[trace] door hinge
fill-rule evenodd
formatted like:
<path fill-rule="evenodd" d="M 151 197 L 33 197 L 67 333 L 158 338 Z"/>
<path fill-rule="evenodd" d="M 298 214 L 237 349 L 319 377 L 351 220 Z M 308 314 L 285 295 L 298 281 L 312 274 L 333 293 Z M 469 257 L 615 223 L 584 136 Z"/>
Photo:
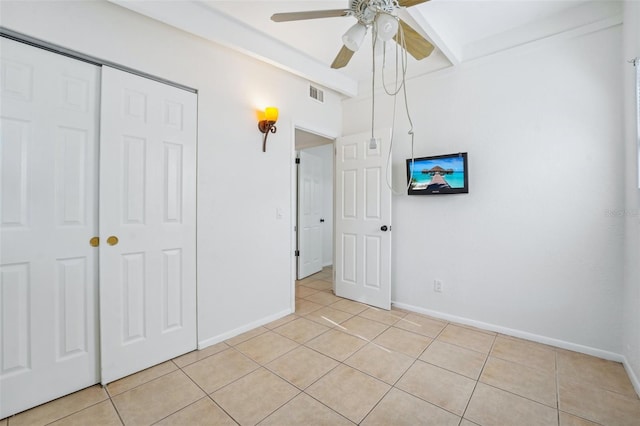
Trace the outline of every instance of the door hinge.
<path fill-rule="evenodd" d="M 295 256 L 298 257 L 300 256 L 300 252 L 299 250 L 295 250 Z"/>
<path fill-rule="evenodd" d="M 295 164 L 300 164 L 300 158 L 296 158 L 295 160 Z"/>

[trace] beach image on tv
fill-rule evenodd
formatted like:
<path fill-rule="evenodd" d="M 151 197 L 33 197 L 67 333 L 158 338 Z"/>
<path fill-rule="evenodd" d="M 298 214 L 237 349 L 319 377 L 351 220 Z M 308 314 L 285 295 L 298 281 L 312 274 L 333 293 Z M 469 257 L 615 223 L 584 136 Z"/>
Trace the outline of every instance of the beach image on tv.
<path fill-rule="evenodd" d="M 429 159 L 417 159 L 412 163 L 408 163 L 411 170 L 411 178 L 410 189 L 416 191 L 435 192 L 433 193 L 444 192 L 453 189 L 464 188 L 464 160 L 462 156 L 451 156 L 453 157 Z"/>

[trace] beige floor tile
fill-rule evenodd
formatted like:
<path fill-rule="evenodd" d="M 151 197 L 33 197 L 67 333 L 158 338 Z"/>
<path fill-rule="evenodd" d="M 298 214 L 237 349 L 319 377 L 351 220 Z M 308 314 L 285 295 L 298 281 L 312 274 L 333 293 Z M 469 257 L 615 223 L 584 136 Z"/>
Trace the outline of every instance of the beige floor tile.
<path fill-rule="evenodd" d="M 319 290 L 314 289 L 300 285 L 296 288 L 295 293 L 296 298 L 303 299 L 314 294 L 319 292 Z"/>
<path fill-rule="evenodd" d="M 107 390 L 111 396 L 114 396 L 134 388 L 140 385 L 179 369 L 172 361 L 165 362 L 125 377 L 107 385 Z"/>
<path fill-rule="evenodd" d="M 340 365 L 308 388 L 306 392 L 310 395 L 355 423 L 359 423 L 387 392 L 390 386 L 350 367 Z"/>
<path fill-rule="evenodd" d="M 487 357 L 485 354 L 436 340 L 423 352 L 419 359 L 429 363 L 468 377 L 477 380 L 481 372 Z"/>
<path fill-rule="evenodd" d="M 560 410 L 601 424 L 623 426 L 637 426 L 640 422 L 640 399 L 629 397 L 582 382 L 576 382 L 559 376 L 559 406 Z"/>
<path fill-rule="evenodd" d="M 395 351 L 392 351 L 376 344 L 369 343 L 345 361 L 346 364 L 359 370 L 375 377 L 389 384 L 393 385 L 412 364 L 415 360 L 408 356 Z"/>
<path fill-rule="evenodd" d="M 341 299 L 341 300 L 337 302 L 330 305 L 330 307 L 356 315 L 365 310 L 368 309 L 368 306 L 361 303 L 345 299 Z"/>
<path fill-rule="evenodd" d="M 207 357 L 223 351 L 229 348 L 229 345 L 223 342 L 206 347 L 206 348 L 190 352 L 179 357 L 173 359 L 173 361 L 177 366 L 181 368 L 192 363 L 199 361 Z"/>
<path fill-rule="evenodd" d="M 306 343 L 306 346 L 341 362 L 350 356 L 366 344 L 366 341 L 338 330 L 329 330 L 329 331 Z"/>
<path fill-rule="evenodd" d="M 213 392 L 239 378 L 257 369 L 260 366 L 234 349 L 229 349 L 187 366 L 182 370 L 191 378 L 207 393 Z"/>
<path fill-rule="evenodd" d="M 272 330 L 297 319 L 300 317 L 294 314 L 290 314 L 286 316 L 267 324 L 264 327 L 268 329 Z"/>
<path fill-rule="evenodd" d="M 50 424 L 57 426 L 83 426 L 87 425 L 114 426 L 120 426 L 122 423 L 111 401 L 107 400 L 92 406 L 55 422 Z"/>
<path fill-rule="evenodd" d="M 432 341 L 431 338 L 407 331 L 395 327 L 391 327 L 375 338 L 373 342 L 389 349 L 403 353 L 416 359 Z"/>
<path fill-rule="evenodd" d="M 499 335 L 496 339 L 490 355 L 494 357 L 551 372 L 555 372 L 556 368 L 556 355 L 554 350 L 548 346 L 513 338 L 504 337 Z"/>
<path fill-rule="evenodd" d="M 458 426 L 460 419 L 461 418 L 436 406 L 397 389 L 393 388 L 367 416 L 361 424 L 365 426 L 387 426 L 391 425 L 398 426 L 413 426 L 417 425 L 426 426 Z"/>
<path fill-rule="evenodd" d="M 334 309 L 330 307 L 326 306 L 319 309 L 311 312 L 305 315 L 305 318 L 316 322 L 322 325 L 330 327 L 334 327 L 335 325 L 340 324 L 353 316 L 346 312 Z"/>
<path fill-rule="evenodd" d="M 449 324 L 438 337 L 437 340 L 463 347 L 479 352 L 488 354 L 496 337 L 492 335 L 487 334 L 451 324 Z"/>
<path fill-rule="evenodd" d="M 242 343 L 236 346 L 236 349 L 240 351 L 255 361 L 260 364 L 265 364 L 290 351 L 296 348 L 299 344 L 292 340 L 271 331 L 270 331 Z"/>
<path fill-rule="evenodd" d="M 304 298 L 315 303 L 321 304 L 326 306 L 338 302 L 342 299 L 328 292 L 323 291 L 319 291 L 315 293 Z"/>
<path fill-rule="evenodd" d="M 411 367 L 397 383 L 396 387 L 458 415 L 462 415 L 472 393 L 476 382 L 468 378 L 432 365 L 418 360 Z"/>
<path fill-rule="evenodd" d="M 397 311 L 388 311 L 376 308 L 370 307 L 365 310 L 358 314 L 358 315 L 363 317 L 369 319 L 380 322 L 387 325 L 393 325 L 396 323 L 406 315 L 405 313 Z"/>
<path fill-rule="evenodd" d="M 340 324 L 337 328 L 345 332 L 370 341 L 374 339 L 385 330 L 390 327 L 382 323 L 357 316 L 355 316 Z"/>
<path fill-rule="evenodd" d="M 304 389 L 337 366 L 339 364 L 335 360 L 305 347 L 299 347 L 266 365 L 267 368 L 299 388 Z"/>
<path fill-rule="evenodd" d="M 150 424 L 160 420 L 205 396 L 204 392 L 189 379 L 183 372 L 178 370 L 111 398 L 125 424 L 137 425 L 142 424 Z"/>
<path fill-rule="evenodd" d="M 413 313 L 409 313 L 403 318 L 395 324 L 395 326 L 415 333 L 434 338 L 444 329 L 447 324 L 446 322 Z"/>
<path fill-rule="evenodd" d="M 481 426 L 477 424 L 470 421 L 466 419 L 462 419 L 460 426 Z"/>
<path fill-rule="evenodd" d="M 161 421 L 155 424 L 155 426 L 184 426 L 188 425 L 193 426 L 234 426 L 238 424 L 232 419 L 217 405 L 208 397 L 205 397 L 175 413 L 167 417 Z"/>
<path fill-rule="evenodd" d="M 295 307 L 296 309 L 295 314 L 299 316 L 303 316 L 308 314 L 323 307 L 324 306 L 304 299 L 297 299 L 295 303 Z"/>
<path fill-rule="evenodd" d="M 621 363 L 610 361 L 579 353 L 563 350 L 557 351 L 558 374 L 559 378 L 566 378 L 571 380 L 583 382 L 598 386 L 624 395 L 637 398 L 637 395 L 623 366 Z"/>
<path fill-rule="evenodd" d="M 268 331 L 268 329 L 264 327 L 258 327 L 248 331 L 244 333 L 238 335 L 225 341 L 229 346 L 235 346 L 254 337 L 255 337 Z"/>
<path fill-rule="evenodd" d="M 483 426 L 504 426 L 508 425 L 519 426 L 558 426 L 558 413 L 555 409 L 484 384 L 479 382 L 463 417 Z"/>
<path fill-rule="evenodd" d="M 107 393 L 98 385 L 90 387 L 20 413 L 10 418 L 10 426 L 31 425 L 44 425 L 70 415 L 91 406 L 108 399 Z"/>
<path fill-rule="evenodd" d="M 299 318 L 273 330 L 273 331 L 298 343 L 302 344 L 323 333 L 331 328 L 305 318 Z"/>
<path fill-rule="evenodd" d="M 260 368 L 252 373 L 221 389 L 211 395 L 214 401 L 241 425 L 255 425 L 297 395 L 301 391 L 264 368 Z"/>
<path fill-rule="evenodd" d="M 318 279 L 310 282 L 307 282 L 302 284 L 303 286 L 323 291 L 332 290 L 333 286 L 332 282 L 329 280 Z"/>
<path fill-rule="evenodd" d="M 598 424 L 581 418 L 564 412 L 559 413 L 560 426 L 598 426 Z"/>
<path fill-rule="evenodd" d="M 309 426 L 352 426 L 355 424 L 350 421 L 309 396 L 305 394 L 300 394 L 261 422 L 259 426 L 298 426 L 302 425 Z"/>
<path fill-rule="evenodd" d="M 544 404 L 557 409 L 556 378 L 554 373 L 530 367 L 520 364 L 496 358 L 490 356 L 482 372 L 480 379 L 481 382 Z"/>

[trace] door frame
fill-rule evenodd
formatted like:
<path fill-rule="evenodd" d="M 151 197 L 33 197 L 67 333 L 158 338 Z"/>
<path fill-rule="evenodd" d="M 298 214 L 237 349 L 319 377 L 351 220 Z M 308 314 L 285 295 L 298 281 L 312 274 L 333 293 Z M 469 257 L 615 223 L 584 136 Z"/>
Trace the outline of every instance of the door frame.
<path fill-rule="evenodd" d="M 330 144 L 334 147 L 333 163 L 335 168 L 335 141 L 340 135 L 335 134 L 320 130 L 315 126 L 292 120 L 291 129 L 290 165 L 291 165 L 290 189 L 291 195 L 290 218 L 292 218 L 291 225 L 291 232 L 290 245 L 291 249 L 290 264 L 290 271 L 291 279 L 290 290 L 291 312 L 295 313 L 295 288 L 297 276 L 297 260 L 295 254 L 297 247 L 297 216 L 298 194 L 297 195 L 298 169 L 295 161 L 297 157 L 295 130 L 299 130 L 319 136 L 334 141 Z M 335 176 L 332 176 L 332 196 L 334 200 L 333 217 L 335 220 Z M 335 239 L 335 233 L 334 220 L 332 220 L 332 235 Z M 335 263 L 335 253 L 332 249 L 332 264 Z"/>

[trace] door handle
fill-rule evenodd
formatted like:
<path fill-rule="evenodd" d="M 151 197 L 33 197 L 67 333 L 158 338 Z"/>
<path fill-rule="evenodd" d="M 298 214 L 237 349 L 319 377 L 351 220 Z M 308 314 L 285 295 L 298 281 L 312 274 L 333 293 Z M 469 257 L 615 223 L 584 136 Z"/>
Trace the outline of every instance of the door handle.
<path fill-rule="evenodd" d="M 119 239 L 115 236 L 109 236 L 107 239 L 107 243 L 112 246 L 117 245 L 119 241 Z"/>
<path fill-rule="evenodd" d="M 325 221 L 325 220 L 321 218 L 320 221 L 320 223 L 324 223 Z"/>
<path fill-rule="evenodd" d="M 381 226 L 380 230 L 384 232 L 385 232 L 389 229 L 388 228 L 386 225 L 382 225 L 384 226 Z"/>
<path fill-rule="evenodd" d="M 89 244 L 93 247 L 98 247 L 99 245 L 99 237 L 92 237 L 89 242 Z"/>

